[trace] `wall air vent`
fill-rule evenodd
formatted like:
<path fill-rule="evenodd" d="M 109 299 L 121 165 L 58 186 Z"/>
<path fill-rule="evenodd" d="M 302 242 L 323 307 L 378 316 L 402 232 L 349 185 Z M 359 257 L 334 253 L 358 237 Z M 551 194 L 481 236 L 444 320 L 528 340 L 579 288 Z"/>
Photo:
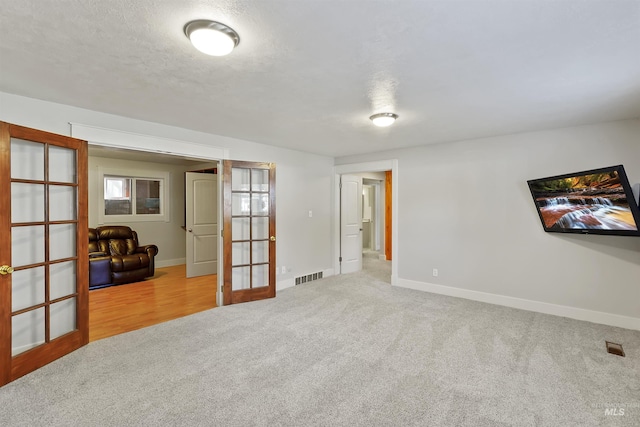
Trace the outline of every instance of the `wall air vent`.
<path fill-rule="evenodd" d="M 323 272 L 316 272 L 318 273 L 314 273 L 297 277 L 295 279 L 295 285 L 299 285 L 300 284 L 305 283 L 323 278 Z"/>

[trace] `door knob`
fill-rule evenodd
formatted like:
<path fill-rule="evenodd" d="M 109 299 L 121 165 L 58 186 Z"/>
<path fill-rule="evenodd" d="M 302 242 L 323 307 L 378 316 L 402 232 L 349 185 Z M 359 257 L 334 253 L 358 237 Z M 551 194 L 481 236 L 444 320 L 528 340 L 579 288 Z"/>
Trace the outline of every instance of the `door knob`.
<path fill-rule="evenodd" d="M 1 267 L 0 265 L 0 275 L 4 275 L 13 273 L 14 271 L 14 269 L 10 266 L 6 265 L 2 265 Z"/>
<path fill-rule="evenodd" d="M 276 237 L 275 236 L 271 236 L 270 239 L 271 241 L 275 242 L 276 241 Z"/>
<path fill-rule="evenodd" d="M 188 229 L 188 233 L 189 231 L 191 234 L 192 230 L 193 229 Z"/>

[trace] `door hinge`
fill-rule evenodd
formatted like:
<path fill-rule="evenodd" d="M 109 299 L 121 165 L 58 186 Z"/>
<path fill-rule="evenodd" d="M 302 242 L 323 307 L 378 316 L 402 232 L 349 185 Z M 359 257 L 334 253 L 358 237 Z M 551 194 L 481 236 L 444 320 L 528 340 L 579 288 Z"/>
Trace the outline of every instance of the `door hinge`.
<path fill-rule="evenodd" d="M 339 257 L 339 262 L 342 262 L 342 257 Z"/>
<path fill-rule="evenodd" d="M 220 237 L 222 237 L 223 239 L 224 235 L 223 232 L 224 234 L 224 229 L 221 229 L 220 232 Z"/>
<path fill-rule="evenodd" d="M 224 286 L 225 285 L 221 285 L 220 292 L 223 292 Z"/>

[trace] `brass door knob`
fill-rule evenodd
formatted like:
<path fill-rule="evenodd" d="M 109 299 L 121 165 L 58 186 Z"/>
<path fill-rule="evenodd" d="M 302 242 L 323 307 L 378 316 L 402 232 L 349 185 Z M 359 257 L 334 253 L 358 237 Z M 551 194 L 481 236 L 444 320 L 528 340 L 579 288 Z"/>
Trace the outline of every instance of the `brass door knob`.
<path fill-rule="evenodd" d="M 275 236 L 271 236 L 270 239 L 271 241 L 275 242 L 276 241 L 276 237 Z"/>
<path fill-rule="evenodd" d="M 14 269 L 10 266 L 6 265 L 2 265 L 1 267 L 0 265 L 0 275 L 5 275 L 10 274 L 14 272 Z"/>

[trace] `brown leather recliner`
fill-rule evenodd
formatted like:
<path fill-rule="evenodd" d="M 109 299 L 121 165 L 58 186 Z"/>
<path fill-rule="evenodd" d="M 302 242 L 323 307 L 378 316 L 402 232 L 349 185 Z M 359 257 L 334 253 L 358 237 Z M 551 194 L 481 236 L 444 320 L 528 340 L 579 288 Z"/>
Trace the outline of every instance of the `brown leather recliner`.
<path fill-rule="evenodd" d="M 110 284 L 121 284 L 139 281 L 154 275 L 154 258 L 158 251 L 157 245 L 139 246 L 137 233 L 127 226 L 102 226 L 95 229 L 89 229 L 90 280 L 90 288 L 99 285 L 106 285 L 106 283 L 96 283 L 96 281 L 103 281 L 110 280 Z M 105 259 L 109 259 L 109 272 L 97 270 L 100 261 L 105 264 Z"/>

